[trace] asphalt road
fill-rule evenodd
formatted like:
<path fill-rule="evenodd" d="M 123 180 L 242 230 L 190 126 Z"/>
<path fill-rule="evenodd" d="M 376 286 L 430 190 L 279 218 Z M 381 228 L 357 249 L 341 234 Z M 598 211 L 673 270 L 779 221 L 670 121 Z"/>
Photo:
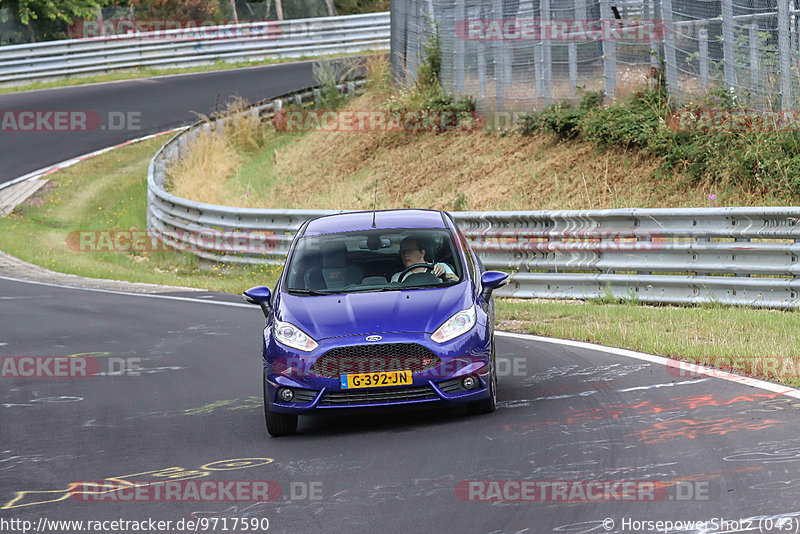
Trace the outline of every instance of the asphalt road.
<path fill-rule="evenodd" d="M 132 139 L 167 130 L 196 121 L 198 113 L 209 115 L 216 109 L 224 110 L 226 102 L 238 95 L 252 102 L 281 95 L 313 84 L 312 61 L 213 72 L 170 76 L 0 95 L 0 112 L 34 112 L 38 122 L 22 119 L 18 113 L 13 113 L 12 118 L 5 117 L 0 133 L 0 184 L 47 166 Z M 80 113 L 67 115 L 60 123 L 55 115 L 43 115 L 47 111 Z M 30 126 L 40 131 L 29 131 L 22 129 Z"/>
<path fill-rule="evenodd" d="M 269 520 L 269 532 L 653 532 L 626 520 L 728 520 L 772 518 L 772 532 L 795 531 L 800 516 L 800 442 L 798 400 L 719 379 L 673 376 L 664 366 L 605 353 L 498 335 L 499 409 L 495 414 L 471 417 L 458 410 L 300 418 L 300 435 L 276 439 L 267 437 L 262 413 L 259 347 L 263 318 L 258 308 L 94 292 L 0 280 L 0 356 L 65 356 L 90 353 L 104 373 L 111 361 L 140 366 L 140 373 L 82 378 L 0 377 L 0 521 L 79 520 L 214 520 L 244 518 Z M 265 480 L 280 483 L 280 498 L 258 502 L 154 502 L 82 501 L 82 481 L 150 481 L 197 475 L 205 480 Z M 614 488 L 603 499 L 547 502 L 468 502 L 459 488 L 474 480 L 619 481 L 656 485 L 655 499 L 619 500 Z M 683 529 L 687 532 L 759 532 L 740 522 L 737 529 Z M 486 485 L 474 498 L 489 497 L 491 486 Z"/>

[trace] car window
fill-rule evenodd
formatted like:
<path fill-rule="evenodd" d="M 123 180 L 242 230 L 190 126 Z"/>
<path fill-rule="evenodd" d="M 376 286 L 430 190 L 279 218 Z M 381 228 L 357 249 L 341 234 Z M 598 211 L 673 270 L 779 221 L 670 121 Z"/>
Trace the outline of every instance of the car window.
<path fill-rule="evenodd" d="M 368 291 L 381 291 L 448 286 L 464 280 L 464 266 L 455 246 L 453 233 L 445 229 L 376 229 L 355 232 L 337 233 L 307 236 L 299 239 L 287 261 L 285 290 L 308 295 Z"/>

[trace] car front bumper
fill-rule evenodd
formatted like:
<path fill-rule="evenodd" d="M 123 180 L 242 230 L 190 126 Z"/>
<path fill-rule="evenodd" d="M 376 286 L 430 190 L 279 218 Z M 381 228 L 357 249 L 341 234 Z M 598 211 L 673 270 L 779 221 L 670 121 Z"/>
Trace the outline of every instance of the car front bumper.
<path fill-rule="evenodd" d="M 322 340 L 312 353 L 303 353 L 284 346 L 269 338 L 265 339 L 264 368 L 270 411 L 299 414 L 346 408 L 374 408 L 384 406 L 457 404 L 477 401 L 488 397 L 489 363 L 491 350 L 490 335 L 485 326 L 479 324 L 470 331 L 446 343 L 438 344 L 430 340 L 430 335 L 425 333 L 381 333 L 381 344 L 414 344 L 423 346 L 440 360 L 438 365 L 412 374 L 412 384 L 402 386 L 341 389 L 340 375 L 327 372 L 328 376 L 320 376 L 314 363 L 332 349 L 362 348 L 369 345 L 364 341 L 367 334 Z M 295 395 L 291 402 L 283 402 L 278 398 L 279 388 L 291 388 Z M 462 379 L 469 375 L 477 379 L 477 385 L 469 391 L 463 387 Z M 368 373 L 383 369 L 365 369 Z"/>

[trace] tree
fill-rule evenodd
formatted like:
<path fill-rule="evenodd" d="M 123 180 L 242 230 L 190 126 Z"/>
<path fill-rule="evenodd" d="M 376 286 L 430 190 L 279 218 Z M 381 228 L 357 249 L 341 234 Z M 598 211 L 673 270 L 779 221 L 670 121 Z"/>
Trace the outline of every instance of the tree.
<path fill-rule="evenodd" d="M 93 18 L 96 9 L 100 8 L 103 4 L 103 0 L 2 0 L 2 6 L 10 8 L 16 22 L 28 28 L 29 34 L 29 39 L 33 42 L 39 38 L 58 33 L 63 33 L 64 29 L 75 20 L 81 18 Z"/>
<path fill-rule="evenodd" d="M 217 18 L 219 14 L 219 3 L 215 1 L 203 0 L 131 0 L 131 5 L 134 9 L 134 13 L 137 20 L 204 20 Z"/>

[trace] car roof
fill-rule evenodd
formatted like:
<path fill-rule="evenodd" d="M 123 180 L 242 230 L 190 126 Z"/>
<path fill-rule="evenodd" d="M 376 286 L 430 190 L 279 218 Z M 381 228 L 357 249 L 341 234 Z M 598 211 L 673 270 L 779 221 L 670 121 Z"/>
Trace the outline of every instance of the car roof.
<path fill-rule="evenodd" d="M 303 236 L 311 236 L 324 234 L 373 229 L 373 215 L 375 224 L 374 228 L 383 229 L 448 228 L 445 224 L 442 211 L 409 209 L 407 210 L 383 210 L 343 213 L 320 217 L 309 222 Z"/>

